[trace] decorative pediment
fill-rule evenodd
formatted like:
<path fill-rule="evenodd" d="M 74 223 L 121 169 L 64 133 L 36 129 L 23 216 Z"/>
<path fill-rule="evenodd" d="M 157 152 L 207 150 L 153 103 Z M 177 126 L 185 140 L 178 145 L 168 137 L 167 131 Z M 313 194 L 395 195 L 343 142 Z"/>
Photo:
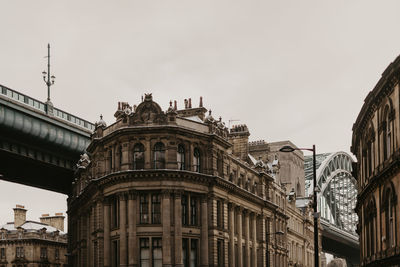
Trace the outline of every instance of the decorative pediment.
<path fill-rule="evenodd" d="M 130 124 L 162 124 L 167 122 L 167 118 L 166 116 L 159 105 L 155 102 L 154 102 L 152 98 L 152 94 L 145 94 L 145 97 L 143 102 L 138 105 L 130 120 Z"/>

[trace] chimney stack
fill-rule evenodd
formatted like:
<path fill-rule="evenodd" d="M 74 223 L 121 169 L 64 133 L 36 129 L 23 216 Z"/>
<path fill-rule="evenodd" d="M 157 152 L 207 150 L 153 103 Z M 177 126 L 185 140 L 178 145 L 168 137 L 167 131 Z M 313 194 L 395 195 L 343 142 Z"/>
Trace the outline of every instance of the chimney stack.
<path fill-rule="evenodd" d="M 16 205 L 16 208 L 12 209 L 14 210 L 14 227 L 17 228 L 24 224 L 26 221 L 26 214 L 27 210 L 21 205 Z"/>
<path fill-rule="evenodd" d="M 42 217 L 40 217 L 40 222 L 51 226 L 59 230 L 60 231 L 64 231 L 64 222 L 65 216 L 63 216 L 63 213 L 55 213 L 55 216 L 49 216 L 49 214 L 42 214 Z"/>

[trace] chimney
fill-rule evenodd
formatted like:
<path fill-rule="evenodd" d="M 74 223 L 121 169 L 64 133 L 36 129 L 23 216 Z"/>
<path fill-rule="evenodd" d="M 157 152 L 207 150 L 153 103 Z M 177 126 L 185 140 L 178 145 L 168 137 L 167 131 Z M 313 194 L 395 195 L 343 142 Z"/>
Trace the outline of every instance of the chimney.
<path fill-rule="evenodd" d="M 26 221 L 26 214 L 27 210 L 21 205 L 16 205 L 16 208 L 12 209 L 14 210 L 14 227 L 17 228 L 24 224 Z"/>
<path fill-rule="evenodd" d="M 55 213 L 55 216 L 51 216 L 48 214 L 42 214 L 42 217 L 40 217 L 40 222 L 51 226 L 59 230 L 60 231 L 64 231 L 64 222 L 65 216 L 63 216 L 63 213 Z"/>
<path fill-rule="evenodd" d="M 233 155 L 240 158 L 241 160 L 246 161 L 249 153 L 248 139 L 250 134 L 248 129 L 246 125 L 238 125 L 234 126 L 230 129 L 229 138 L 230 143 L 233 145 L 232 150 Z"/>
<path fill-rule="evenodd" d="M 191 98 L 189 98 L 189 105 L 188 103 L 190 109 L 191 108 L 192 108 Z"/>
<path fill-rule="evenodd" d="M 200 100 L 199 107 L 203 107 L 203 100 L 202 96 L 200 96 Z"/>

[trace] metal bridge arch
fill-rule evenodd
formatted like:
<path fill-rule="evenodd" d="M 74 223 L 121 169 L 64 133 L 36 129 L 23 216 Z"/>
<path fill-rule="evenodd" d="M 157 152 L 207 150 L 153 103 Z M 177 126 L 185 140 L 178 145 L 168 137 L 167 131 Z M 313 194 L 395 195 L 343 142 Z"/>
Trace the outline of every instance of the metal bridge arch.
<path fill-rule="evenodd" d="M 317 184 L 321 191 L 318 195 L 318 209 L 321 215 L 321 220 L 322 220 L 356 237 L 356 226 L 358 221 L 358 217 L 354 210 L 357 198 L 357 187 L 356 180 L 352 175 L 352 160 L 351 156 L 344 152 L 335 152 L 337 153 L 321 154 L 317 155 Z M 308 196 L 312 194 L 312 157 L 307 157 L 306 162 L 306 182 Z"/>

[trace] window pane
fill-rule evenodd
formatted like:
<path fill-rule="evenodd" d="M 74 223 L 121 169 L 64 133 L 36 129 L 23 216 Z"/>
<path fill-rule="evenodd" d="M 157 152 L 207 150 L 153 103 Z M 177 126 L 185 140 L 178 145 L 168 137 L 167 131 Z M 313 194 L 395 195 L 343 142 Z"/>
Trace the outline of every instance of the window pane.
<path fill-rule="evenodd" d="M 157 169 L 164 169 L 165 167 L 165 148 L 163 143 L 159 142 L 160 143 L 156 143 L 154 147 L 154 168 Z"/>
<path fill-rule="evenodd" d="M 177 156 L 177 161 L 178 169 L 181 170 L 185 170 L 185 149 L 183 145 L 179 145 L 178 147 Z"/>
<path fill-rule="evenodd" d="M 148 204 L 148 200 L 147 195 L 141 195 L 140 198 L 140 223 L 149 223 L 149 219 Z"/>
<path fill-rule="evenodd" d="M 152 197 L 152 223 L 155 224 L 160 224 L 161 222 L 161 198 L 160 194 L 153 194 Z"/>
<path fill-rule="evenodd" d="M 134 160 L 134 164 L 133 169 L 135 170 L 144 169 L 144 146 L 141 144 L 136 144 L 134 147 L 134 156 L 133 154 Z"/>

